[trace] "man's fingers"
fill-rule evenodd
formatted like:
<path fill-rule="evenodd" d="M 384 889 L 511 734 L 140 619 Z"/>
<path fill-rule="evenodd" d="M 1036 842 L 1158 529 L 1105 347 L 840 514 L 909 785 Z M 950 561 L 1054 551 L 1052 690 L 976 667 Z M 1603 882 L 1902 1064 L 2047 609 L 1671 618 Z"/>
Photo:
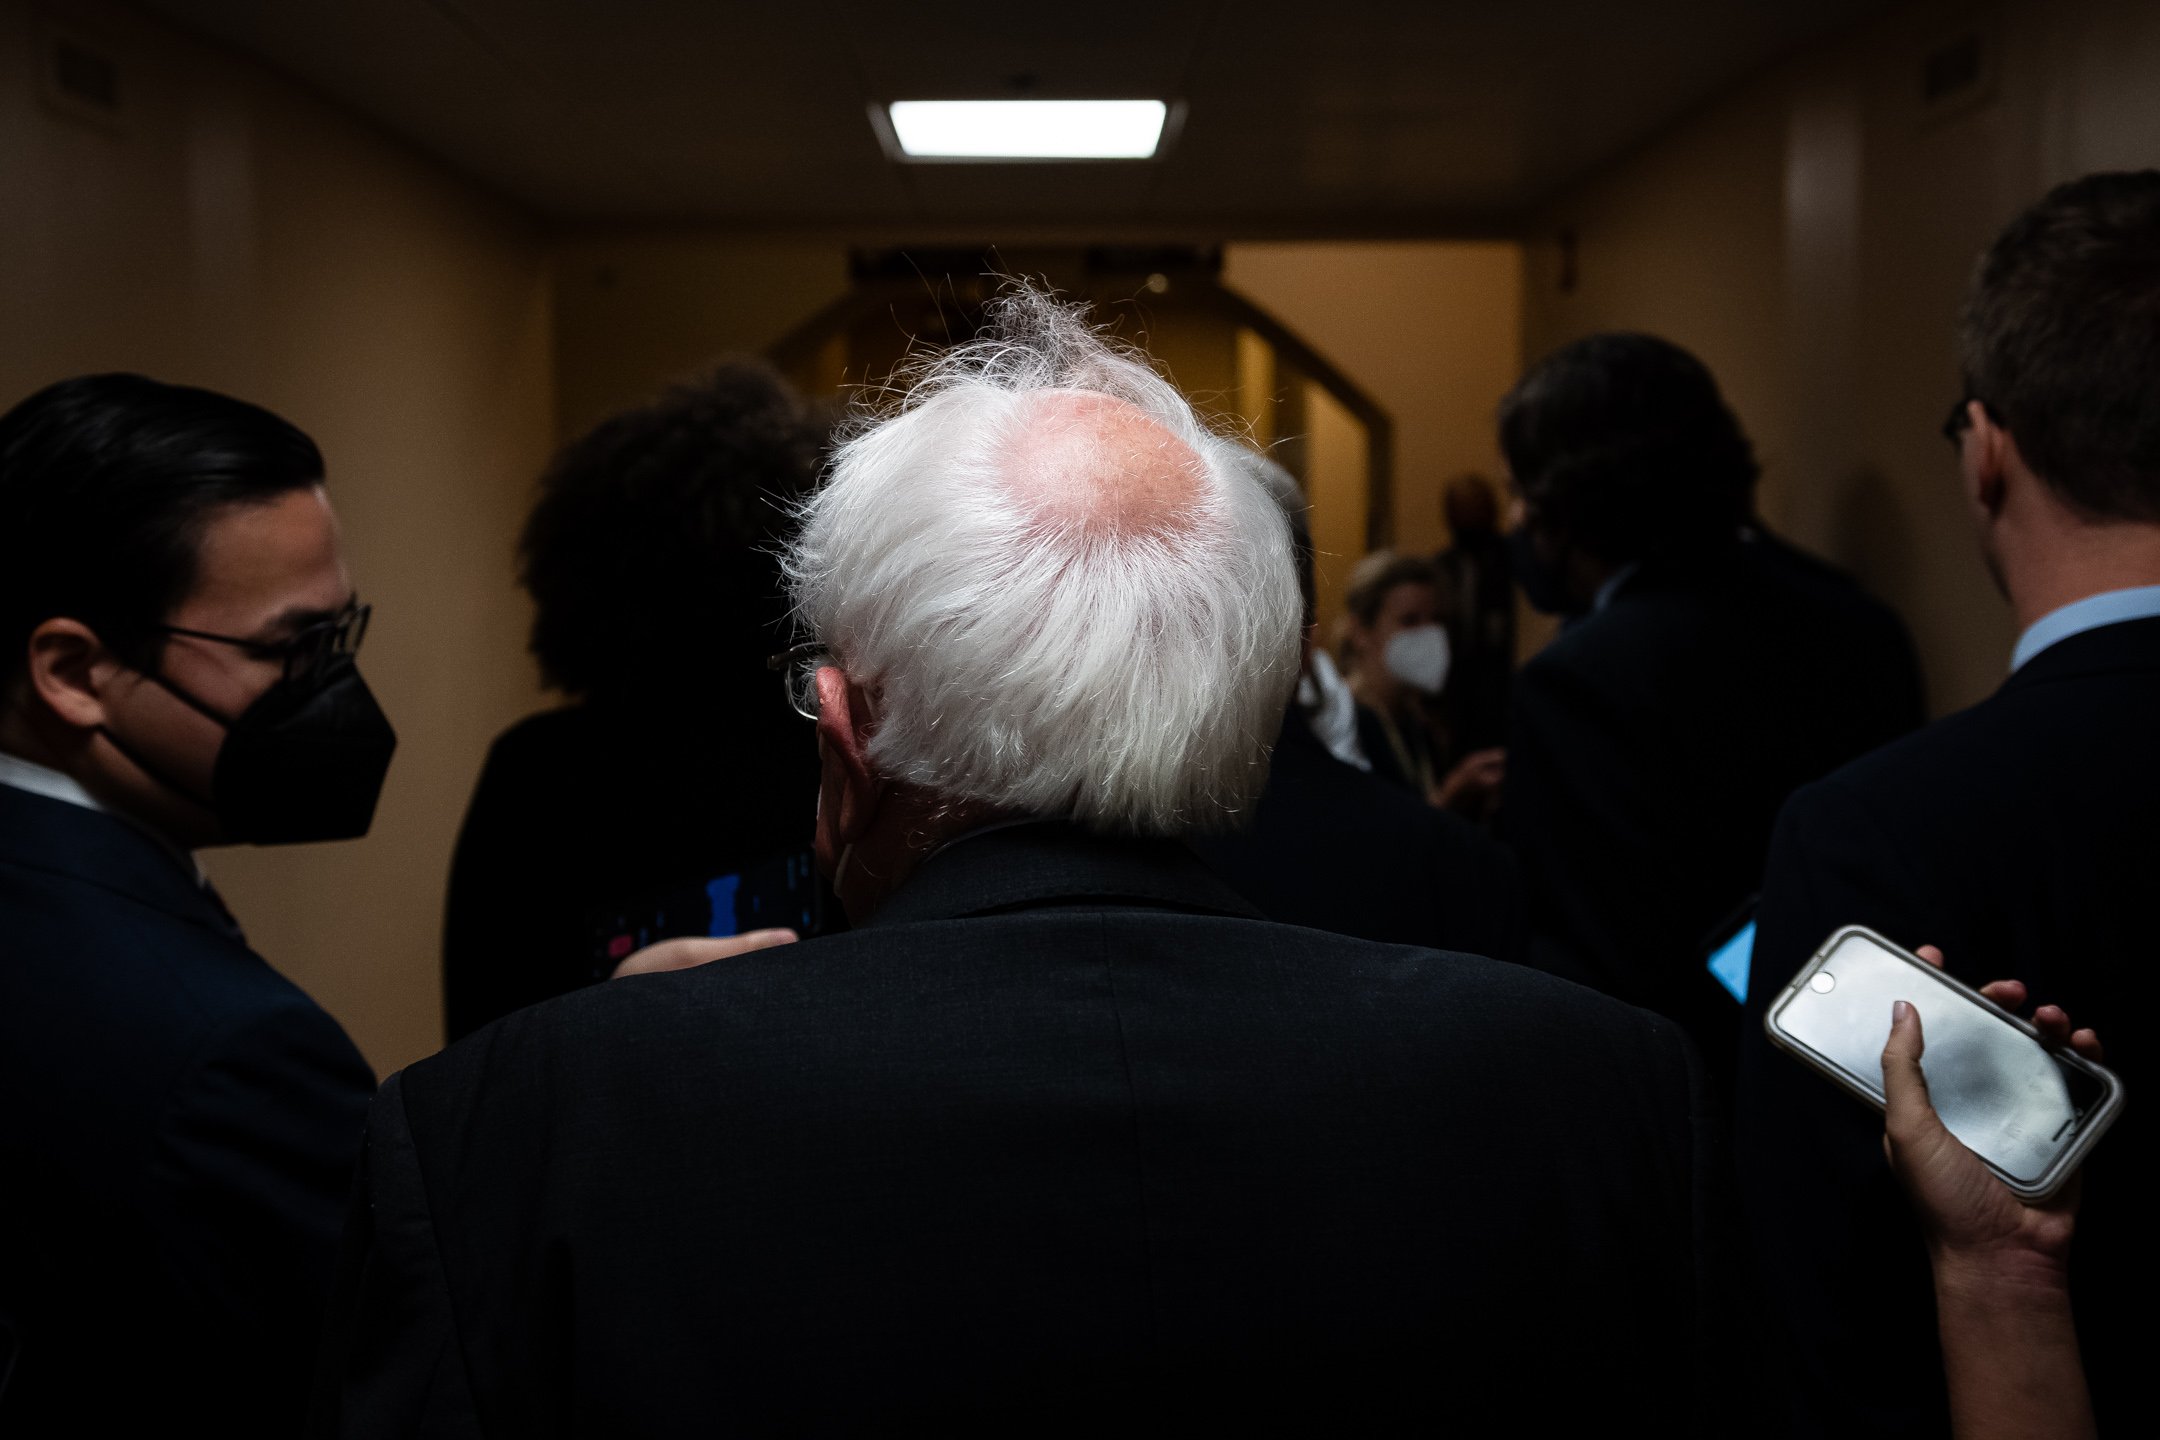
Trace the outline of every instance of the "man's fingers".
<path fill-rule="evenodd" d="M 799 938 L 793 930 L 777 928 L 751 931 L 738 936 L 713 939 L 688 937 L 660 941 L 630 955 L 614 970 L 612 978 L 687 969 L 772 947 L 795 942 Z"/>
<path fill-rule="evenodd" d="M 732 937 L 735 946 L 726 953 L 736 955 L 796 942 L 801 938 L 794 930 L 786 928 L 768 928 L 747 932 L 740 936 Z"/>
<path fill-rule="evenodd" d="M 2044 1043 L 2057 1048 L 2067 1047 L 2087 1060 L 2103 1064 L 2104 1049 L 2094 1029 L 2074 1029 L 2068 1013 L 2056 1005 L 2043 1005 L 2034 1012 L 2033 1023 Z M 2012 1012 L 2022 1009 L 2029 999 L 2028 987 L 2018 979 L 2002 979 L 1979 986 L 1979 994 L 1998 1006 Z M 1945 967 L 1945 955 L 1939 947 L 1922 944 L 1914 953 L 1937 969 Z M 1898 1024 L 1894 1019 L 1890 1045 L 1884 1051 L 1886 1091 L 1890 1088 L 1889 1072 L 1893 1051 L 1899 1043 Z M 1914 1038 L 1918 1044 L 1919 1025 L 1916 1011 L 1912 1018 Z M 1914 1075 L 1917 1071 L 1918 1050 L 1913 1055 Z M 1920 1080 L 1921 1098 L 1925 1098 L 1924 1076 Z"/>

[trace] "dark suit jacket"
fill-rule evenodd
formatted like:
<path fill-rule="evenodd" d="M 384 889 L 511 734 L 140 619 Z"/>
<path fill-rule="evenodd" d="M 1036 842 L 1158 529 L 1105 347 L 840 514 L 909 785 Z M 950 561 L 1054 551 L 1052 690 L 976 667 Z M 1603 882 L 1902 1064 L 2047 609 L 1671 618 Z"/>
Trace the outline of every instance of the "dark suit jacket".
<path fill-rule="evenodd" d="M 376 1105 L 318 1431 L 343 1436 L 865 1433 L 912 1423 L 1024 1433 L 1088 1425 L 1401 1418 L 1583 1435 L 1598 1417 L 1649 1415 L 1684 1431 L 1720 1320 L 1712 1291 L 1715 1208 L 1693 1063 L 1670 1024 L 1519 966 L 1359 941 L 1261 921 L 1177 844 L 1097 840 L 1046 824 L 981 833 L 938 853 L 863 929 L 724 964 L 603 985 L 517 1014 L 388 1081 Z"/>
<path fill-rule="evenodd" d="M 1516 596 L 1506 537 L 1495 531 L 1459 533 L 1454 546 L 1433 557 L 1442 580 L 1441 596 L 1453 656 L 1447 683 L 1439 699 L 1448 739 L 1448 763 L 1472 752 L 1505 743 L 1509 687 L 1516 660 Z"/>
<path fill-rule="evenodd" d="M 1728 1070 L 1739 1012 L 1701 968 L 1709 934 L 1757 890 L 1776 812 L 1792 790 L 1916 726 L 1922 718 L 1916 663 L 1901 623 L 1847 578 L 1778 542 L 1762 540 L 1642 570 L 1623 584 L 1605 608 L 1571 625 L 1526 665 L 1517 680 L 1499 829 L 1523 865 L 1530 914 L 1532 962 L 1666 1014 L 1688 1026 L 1716 1070 Z"/>
<path fill-rule="evenodd" d="M 1747 1197 L 1774 1328 L 1766 1338 L 1775 1391 L 1797 1400 L 1796 1433 L 1845 1436 L 1947 1434 L 1926 1255 L 1880 1155 L 1880 1118 L 1769 1046 L 1759 1026 L 1767 1003 L 1828 935 L 1845 924 L 1867 924 L 1907 947 L 1935 943 L 1966 982 L 2023 978 L 2037 1001 L 2060 1003 L 2107 1036 L 2110 1064 L 2125 1076 L 2127 1106 L 2090 1163 L 2072 1270 L 2080 1333 L 2104 1435 L 2136 1429 L 2146 1418 L 2148 1312 L 2155 1292 L 2144 1168 L 2153 1131 L 2139 1092 L 2153 1041 L 2153 903 L 2160 849 L 2160 619 L 2106 626 L 2062 641 L 2034 657 L 1993 696 L 1798 793 L 1780 818 L 1760 912 L 1740 1099 Z"/>
<path fill-rule="evenodd" d="M 808 844 L 816 807 L 817 763 L 813 728 L 785 708 L 779 684 L 760 672 L 754 693 L 625 709 L 587 703 L 530 716 L 497 737 L 478 782 L 454 854 L 445 915 L 444 974 L 447 1033 L 452 1041 L 507 1013 L 593 982 L 592 916 L 760 863 Z"/>
<path fill-rule="evenodd" d="M 1196 841 L 1194 848 L 1255 907 L 1274 920 L 1392 944 L 1407 944 L 1519 960 L 1524 937 L 1520 880 L 1511 855 L 1477 827 L 1333 756 L 1316 737 L 1302 710 L 1292 703 L 1273 755 L 1268 783 L 1249 829 Z"/>
<path fill-rule="evenodd" d="M 373 1077 L 335 1021 L 249 950 L 227 915 L 172 854 L 126 821 L 0 785 L 0 1096 L 0 1312 L 22 1333 L 14 1380 L 0 1400 L 0 1435 L 163 1435 L 189 1419 L 213 1421 L 220 1436 L 292 1435 L 299 1426 Z"/>

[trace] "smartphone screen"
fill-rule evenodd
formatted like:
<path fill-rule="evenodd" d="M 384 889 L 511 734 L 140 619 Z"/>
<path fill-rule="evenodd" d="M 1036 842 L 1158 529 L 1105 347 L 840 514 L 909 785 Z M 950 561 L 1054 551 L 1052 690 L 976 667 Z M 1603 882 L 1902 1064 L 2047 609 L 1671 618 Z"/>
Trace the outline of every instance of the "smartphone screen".
<path fill-rule="evenodd" d="M 1738 930 L 1713 948 L 1706 964 L 1710 973 L 1736 1002 L 1744 1004 L 1748 997 L 1753 948 L 1756 934 L 1756 921 L 1750 917 Z"/>
<path fill-rule="evenodd" d="M 1879 1106 L 1883 1103 L 1881 1060 L 1895 1000 L 1909 1001 L 1920 1013 L 1925 1042 L 1922 1065 L 1936 1109 L 1951 1132 L 2014 1184 L 2036 1186 L 2093 1138 L 2083 1133 L 2099 1118 L 2112 1119 L 2113 1090 L 2103 1071 L 2049 1049 L 2021 1025 L 1941 972 L 1863 930 L 1842 931 L 1800 974 L 1767 1016 L 1773 1038 Z"/>
<path fill-rule="evenodd" d="M 1706 970 L 1735 1002 L 1745 1004 L 1748 996 L 1756 931 L 1755 912 L 1759 897 L 1751 896 L 1710 934 L 1700 950 Z"/>
<path fill-rule="evenodd" d="M 811 852 L 805 848 L 739 871 L 680 885 L 597 915 L 592 924 L 592 959 L 595 978 L 605 978 L 624 957 L 660 940 L 690 936 L 720 938 L 766 928 L 789 928 L 808 939 L 823 930 L 824 889 Z"/>

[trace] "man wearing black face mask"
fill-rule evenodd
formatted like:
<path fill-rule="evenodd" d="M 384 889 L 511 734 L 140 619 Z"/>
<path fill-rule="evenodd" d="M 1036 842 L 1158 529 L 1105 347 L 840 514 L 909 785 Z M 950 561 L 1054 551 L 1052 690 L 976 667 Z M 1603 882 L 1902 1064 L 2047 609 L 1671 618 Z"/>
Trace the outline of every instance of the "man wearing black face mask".
<path fill-rule="evenodd" d="M 0 930 L 0 1319 L 0 1424 L 6 1434 L 152 1434 L 187 1416 L 214 1417 L 224 1435 L 295 1433 L 373 1078 L 338 1024 L 252 952 L 192 858 L 199 846 L 350 838 L 367 830 L 395 740 L 351 658 L 367 623 L 343 561 L 314 443 L 276 415 L 223 396 L 121 374 L 61 382 L 0 417 Z"/>
<path fill-rule="evenodd" d="M 1705 940 L 1756 891 L 1777 809 L 1792 790 L 1918 725 L 1923 718 L 1918 666 L 1901 622 L 1848 577 L 1769 534 L 1753 517 L 1756 470 L 1749 443 L 1702 362 L 1673 344 L 1644 334 L 1609 334 L 1575 342 L 1537 364 L 1502 403 L 1499 434 L 1518 494 L 1511 545 L 1519 583 L 1534 606 L 1568 617 L 1561 635 L 1523 667 L 1513 691 L 1498 827 L 1522 863 L 1529 892 L 1533 963 L 1671 1016 L 1689 1029 L 1714 1071 L 1729 1074 L 1741 1011 L 1703 968 Z"/>

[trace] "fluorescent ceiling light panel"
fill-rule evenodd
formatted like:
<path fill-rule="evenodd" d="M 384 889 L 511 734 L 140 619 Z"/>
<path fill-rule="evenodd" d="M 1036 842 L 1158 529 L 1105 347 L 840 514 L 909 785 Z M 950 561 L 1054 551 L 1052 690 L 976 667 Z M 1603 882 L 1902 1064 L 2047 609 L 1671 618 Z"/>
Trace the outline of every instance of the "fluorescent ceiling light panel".
<path fill-rule="evenodd" d="M 1156 153 L 1167 114 L 1167 104 L 1159 100 L 922 100 L 891 102 L 888 112 L 896 141 L 905 157 L 922 159 L 1147 159 Z"/>

